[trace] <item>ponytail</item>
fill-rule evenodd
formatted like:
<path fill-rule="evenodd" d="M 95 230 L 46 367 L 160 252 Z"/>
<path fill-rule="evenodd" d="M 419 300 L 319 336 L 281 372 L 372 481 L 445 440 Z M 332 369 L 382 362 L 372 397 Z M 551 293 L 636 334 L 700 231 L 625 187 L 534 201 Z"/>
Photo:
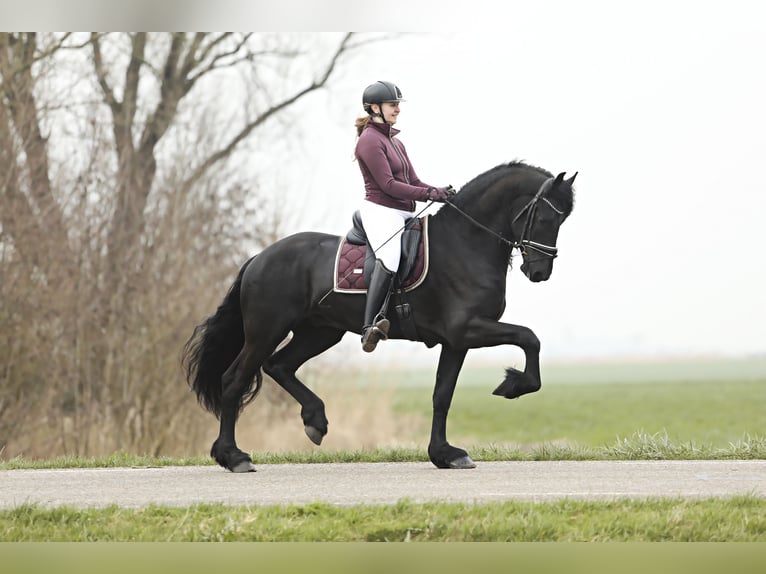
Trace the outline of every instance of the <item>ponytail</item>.
<path fill-rule="evenodd" d="M 355 122 L 355 126 L 357 131 L 357 137 L 361 135 L 361 134 L 367 126 L 372 116 L 367 115 L 362 117 L 357 118 Z"/>

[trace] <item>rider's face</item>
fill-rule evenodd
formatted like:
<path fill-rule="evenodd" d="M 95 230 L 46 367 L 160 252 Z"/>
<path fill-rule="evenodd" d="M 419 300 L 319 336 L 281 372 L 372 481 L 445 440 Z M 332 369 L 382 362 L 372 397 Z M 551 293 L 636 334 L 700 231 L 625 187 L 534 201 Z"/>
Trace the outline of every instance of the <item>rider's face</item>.
<path fill-rule="evenodd" d="M 383 116 L 384 121 L 389 124 L 392 125 L 396 123 L 398 115 L 400 111 L 399 106 L 399 102 L 383 102 L 380 107 L 381 112 Z"/>

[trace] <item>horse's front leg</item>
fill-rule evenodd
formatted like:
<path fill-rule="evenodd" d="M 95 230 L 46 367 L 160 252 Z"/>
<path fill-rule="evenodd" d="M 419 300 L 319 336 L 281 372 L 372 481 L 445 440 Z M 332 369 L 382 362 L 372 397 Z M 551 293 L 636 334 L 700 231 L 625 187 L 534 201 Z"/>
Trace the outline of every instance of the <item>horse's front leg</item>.
<path fill-rule="evenodd" d="M 484 319 L 474 318 L 468 325 L 461 342 L 468 348 L 478 348 L 510 344 L 520 347 L 525 355 L 525 367 L 523 372 L 513 368 L 506 369 L 506 376 L 502 383 L 492 393 L 510 399 L 538 391 L 541 387 L 541 381 L 539 355 L 540 351 L 540 341 L 533 331 L 526 327 Z"/>
<path fill-rule="evenodd" d="M 446 422 L 459 373 L 468 349 L 454 350 L 445 345 L 442 345 L 433 397 L 433 416 L 430 443 L 428 449 L 429 457 L 435 466 L 439 468 L 455 468 L 460 469 L 475 468 L 475 464 L 465 450 L 453 446 L 448 443 L 446 436 Z"/>

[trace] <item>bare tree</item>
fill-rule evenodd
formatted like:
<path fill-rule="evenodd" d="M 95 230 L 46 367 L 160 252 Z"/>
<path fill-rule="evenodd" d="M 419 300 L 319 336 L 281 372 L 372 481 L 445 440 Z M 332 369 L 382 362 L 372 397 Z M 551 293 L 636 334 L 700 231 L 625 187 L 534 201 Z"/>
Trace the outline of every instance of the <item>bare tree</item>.
<path fill-rule="evenodd" d="M 345 55 L 363 46 L 352 34 L 320 37 L 221 33 L 47 35 L 2 33 L 0 37 L 0 291 L 0 450 L 6 442 L 26 451 L 99 453 L 117 448 L 158 452 L 168 451 L 170 437 L 195 417 L 185 407 L 185 389 L 178 383 L 177 352 L 190 327 L 210 308 L 210 282 L 225 282 L 245 254 L 243 238 L 272 240 L 274 228 L 252 229 L 254 178 L 237 174 L 237 152 L 245 146 L 258 146 L 255 136 L 296 103 L 328 85 Z M 32 427 L 46 429 L 47 443 L 31 431 Z"/>

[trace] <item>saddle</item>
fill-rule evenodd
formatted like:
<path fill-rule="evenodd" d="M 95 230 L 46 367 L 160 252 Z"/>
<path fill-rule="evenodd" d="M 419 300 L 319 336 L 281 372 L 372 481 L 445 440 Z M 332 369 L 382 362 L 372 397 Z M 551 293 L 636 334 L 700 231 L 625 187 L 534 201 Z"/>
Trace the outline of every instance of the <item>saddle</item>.
<path fill-rule="evenodd" d="M 375 256 L 368 242 L 362 223 L 360 212 L 356 211 L 352 217 L 352 227 L 340 242 L 335 260 L 334 291 L 348 293 L 365 293 L 371 276 L 375 261 Z M 421 218 L 411 218 L 406 221 L 401 239 L 402 253 L 395 281 L 396 288 L 405 291 L 413 290 L 423 282 L 428 270 L 428 237 L 427 230 L 428 216 Z"/>

